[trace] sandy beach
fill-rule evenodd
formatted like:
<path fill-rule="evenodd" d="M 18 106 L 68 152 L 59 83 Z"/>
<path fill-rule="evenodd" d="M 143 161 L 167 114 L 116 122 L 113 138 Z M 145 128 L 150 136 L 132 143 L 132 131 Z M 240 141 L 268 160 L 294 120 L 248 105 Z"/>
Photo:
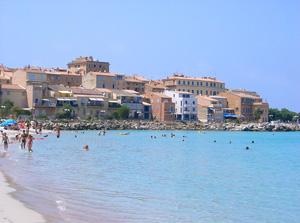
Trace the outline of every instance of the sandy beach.
<path fill-rule="evenodd" d="M 0 170 L 0 223 L 42 223 L 46 222 L 43 216 L 27 207 L 19 201 L 13 198 L 10 194 L 16 191 L 12 188 L 7 181 L 3 173 Z M 8 136 L 10 141 L 10 145 L 19 142 L 15 139 L 15 135 L 21 132 L 21 131 L 8 130 L 4 130 Z M 32 128 L 29 133 L 37 136 Z M 3 154 L 2 147 L 0 148 L 2 154 Z M 45 133 L 50 133 L 50 131 L 46 131 Z"/>
<path fill-rule="evenodd" d="M 24 204 L 19 201 L 14 199 L 10 194 L 14 192 L 15 191 L 7 182 L 2 172 L 0 172 L 0 223 L 42 223 L 46 222 L 44 218 L 38 213 L 26 207 L 25 206 Z"/>

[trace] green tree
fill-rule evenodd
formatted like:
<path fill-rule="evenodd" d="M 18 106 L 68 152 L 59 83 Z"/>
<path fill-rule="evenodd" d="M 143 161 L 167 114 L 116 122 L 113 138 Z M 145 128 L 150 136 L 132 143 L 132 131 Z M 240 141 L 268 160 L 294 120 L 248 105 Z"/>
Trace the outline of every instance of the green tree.
<path fill-rule="evenodd" d="M 74 110 L 71 105 L 65 104 L 65 106 L 64 104 L 61 112 L 57 112 L 56 114 L 56 118 L 61 119 L 70 119 L 74 117 Z"/>
<path fill-rule="evenodd" d="M 13 114 L 17 117 L 21 115 L 26 115 L 30 116 L 31 114 L 31 112 L 26 110 L 24 110 L 21 108 L 17 106 L 15 106 L 11 108 L 11 110 L 12 114 Z"/>
<path fill-rule="evenodd" d="M 14 103 L 13 102 L 9 100 L 5 100 L 1 105 L 1 115 L 2 117 L 6 117 L 10 114 L 12 114 L 12 109 L 14 105 Z"/>
<path fill-rule="evenodd" d="M 297 116 L 297 113 L 289 110 L 285 108 L 281 109 L 282 110 L 271 108 L 270 107 L 269 112 L 270 121 L 279 120 L 286 122 L 289 121 L 293 121 L 294 117 Z"/>
<path fill-rule="evenodd" d="M 119 108 L 118 108 L 116 112 L 117 112 L 119 118 L 122 119 L 128 119 L 130 110 L 127 106 L 123 105 Z"/>
<path fill-rule="evenodd" d="M 254 117 L 257 122 L 261 117 L 262 113 L 263 115 L 263 110 L 259 108 L 258 108 L 256 109 L 255 109 L 254 113 Z"/>
<path fill-rule="evenodd" d="M 114 111 L 116 112 L 113 112 L 112 117 L 114 119 L 120 119 L 120 116 L 118 111 Z"/>

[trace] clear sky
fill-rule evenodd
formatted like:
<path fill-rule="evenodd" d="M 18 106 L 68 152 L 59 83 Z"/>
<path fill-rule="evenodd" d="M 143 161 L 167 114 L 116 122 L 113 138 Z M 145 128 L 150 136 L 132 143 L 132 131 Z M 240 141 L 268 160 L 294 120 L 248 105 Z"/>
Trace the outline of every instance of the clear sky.
<path fill-rule="evenodd" d="M 22 67 L 29 64 L 50 67 L 65 67 L 68 62 L 81 55 L 92 56 L 97 59 L 110 62 L 112 71 L 128 74 L 141 74 L 148 78 L 158 79 L 177 72 L 193 76 L 215 76 L 226 83 L 227 88 L 243 88 L 256 91 L 274 107 L 280 108 L 285 107 L 300 112 L 300 0 L 251 0 L 247 1 L 239 0 L 185 0 L 179 1 L 147 0 L 105 0 L 84 0 L 80 1 L 70 0 L 51 0 L 47 1 L 35 0 L 0 0 L 0 62 L 10 67 Z"/>

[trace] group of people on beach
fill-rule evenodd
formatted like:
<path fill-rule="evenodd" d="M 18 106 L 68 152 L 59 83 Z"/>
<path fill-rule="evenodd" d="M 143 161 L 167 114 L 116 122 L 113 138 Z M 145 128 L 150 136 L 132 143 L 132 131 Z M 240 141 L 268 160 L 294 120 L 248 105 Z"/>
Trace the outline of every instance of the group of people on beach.
<path fill-rule="evenodd" d="M 11 138 L 13 142 L 19 142 L 20 144 L 21 149 L 27 149 L 29 153 L 30 152 L 33 152 L 32 147 L 34 138 L 32 134 L 30 134 L 30 128 L 32 127 L 35 131 L 36 134 L 41 134 L 42 130 L 42 127 L 37 122 L 33 121 L 32 122 L 26 121 L 28 122 L 23 122 L 20 127 L 23 129 L 22 132 L 20 132 L 12 137 Z M 0 132 L 1 134 L 4 152 L 7 152 L 8 150 L 8 146 L 10 142 L 9 135 L 5 132 L 2 129 Z"/>
<path fill-rule="evenodd" d="M 23 130 L 22 133 L 20 133 L 15 136 L 15 140 L 21 143 L 20 144 L 21 149 L 26 149 L 27 146 L 28 152 L 33 152 L 32 147 L 33 143 L 33 139 L 34 139 L 32 135 L 28 133 L 27 134 L 25 130 Z M 8 150 L 9 138 L 6 132 L 1 131 L 1 134 L 4 151 L 7 152 Z"/>

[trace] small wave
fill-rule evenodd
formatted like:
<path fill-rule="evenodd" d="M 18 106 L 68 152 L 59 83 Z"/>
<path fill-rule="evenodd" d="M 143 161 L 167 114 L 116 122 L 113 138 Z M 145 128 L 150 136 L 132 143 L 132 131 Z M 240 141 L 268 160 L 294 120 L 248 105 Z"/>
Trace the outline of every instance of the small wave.
<path fill-rule="evenodd" d="M 66 202 L 62 200 L 57 200 L 56 202 L 58 210 L 63 212 L 66 211 Z"/>

